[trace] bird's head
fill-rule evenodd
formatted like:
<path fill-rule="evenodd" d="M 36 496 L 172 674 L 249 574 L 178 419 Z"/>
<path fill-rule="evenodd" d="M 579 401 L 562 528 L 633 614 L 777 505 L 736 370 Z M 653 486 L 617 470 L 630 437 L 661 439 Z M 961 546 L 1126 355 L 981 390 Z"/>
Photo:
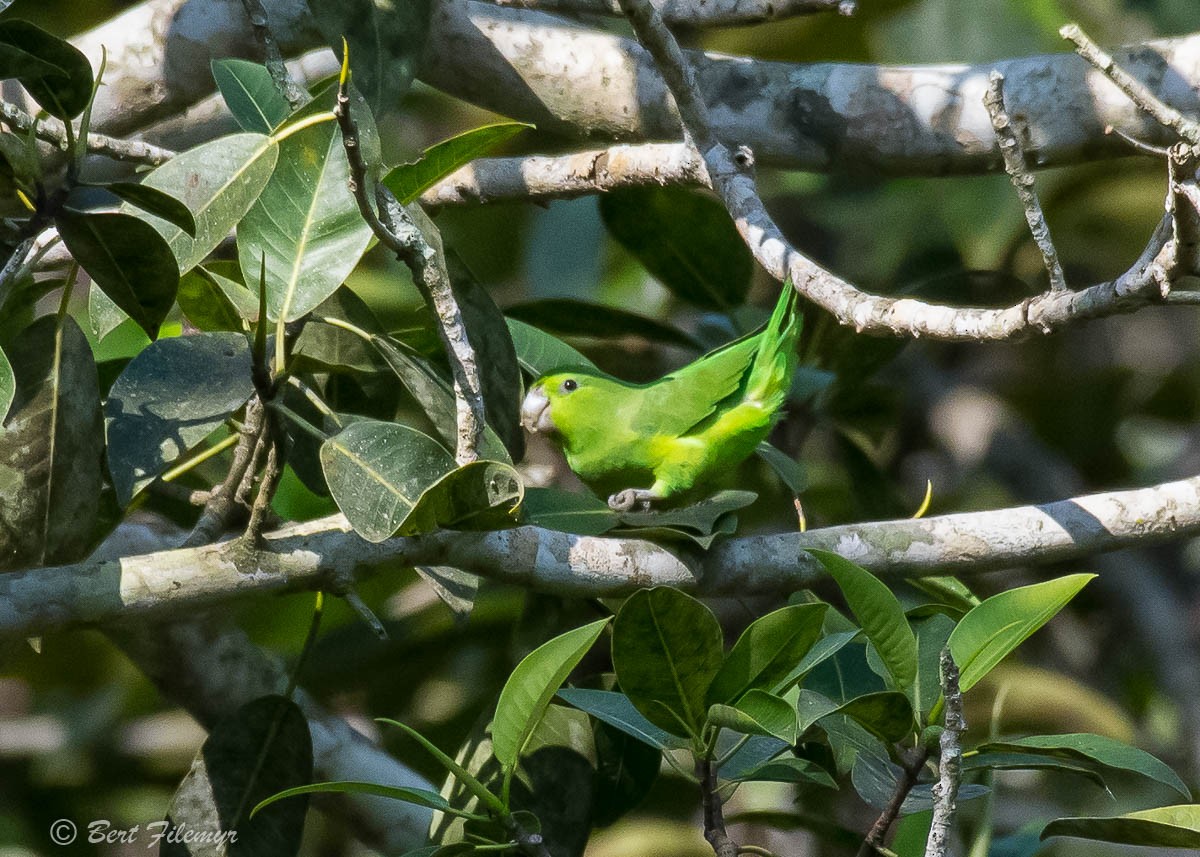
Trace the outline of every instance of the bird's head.
<path fill-rule="evenodd" d="M 619 382 L 589 371 L 581 370 L 564 370 L 542 376 L 530 386 L 521 407 L 521 423 L 530 433 L 567 434 L 589 414 L 596 416 L 596 407 L 602 406 L 610 387 L 615 387 Z"/>

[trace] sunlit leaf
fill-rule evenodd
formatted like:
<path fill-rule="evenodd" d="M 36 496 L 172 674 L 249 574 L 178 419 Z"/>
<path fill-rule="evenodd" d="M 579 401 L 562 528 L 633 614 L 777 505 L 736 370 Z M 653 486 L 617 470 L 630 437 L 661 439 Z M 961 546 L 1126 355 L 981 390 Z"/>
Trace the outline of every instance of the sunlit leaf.
<path fill-rule="evenodd" d="M 404 205 L 415 201 L 424 191 L 472 160 L 482 156 L 522 131 L 535 127 L 529 124 L 518 122 L 502 122 L 479 127 L 438 143 L 427 149 L 417 161 L 392 167 L 381 180 Z"/>
<path fill-rule="evenodd" d="M 477 460 L 446 473 L 423 491 L 413 508 L 401 522 L 397 530 L 399 535 L 416 535 L 440 529 L 481 530 L 498 529 L 516 524 L 523 495 L 523 484 L 517 471 L 508 463 L 484 460 Z"/>
<path fill-rule="evenodd" d="M 176 300 L 183 313 L 194 326 L 203 331 L 242 331 L 246 322 L 256 318 L 258 310 L 257 300 L 247 287 L 199 265 L 181 277 Z"/>
<path fill-rule="evenodd" d="M 260 64 L 240 59 L 226 58 L 213 61 L 211 65 L 213 77 L 222 96 L 239 127 L 244 131 L 269 134 L 291 113 L 291 107 L 279 90 L 266 67 Z"/>
<path fill-rule="evenodd" d="M 518 360 L 523 370 L 535 378 L 559 369 L 570 368 L 584 368 L 596 370 L 595 364 L 575 349 L 551 335 L 519 320 L 509 318 L 507 324 L 515 347 Z"/>
<path fill-rule="evenodd" d="M 754 688 L 770 691 L 776 690 L 814 645 L 821 634 L 822 625 L 828 604 L 806 604 L 785 607 L 761 617 L 748 626 L 729 653 L 708 690 L 707 699 L 709 703 L 734 703 L 747 691 Z"/>

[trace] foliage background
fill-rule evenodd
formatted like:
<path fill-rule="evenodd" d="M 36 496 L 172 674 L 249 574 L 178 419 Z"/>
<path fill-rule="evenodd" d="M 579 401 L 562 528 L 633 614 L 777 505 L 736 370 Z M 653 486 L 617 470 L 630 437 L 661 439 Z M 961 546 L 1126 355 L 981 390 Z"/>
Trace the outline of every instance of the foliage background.
<path fill-rule="evenodd" d="M 844 386 L 837 398 L 796 414 L 786 430 L 791 445 L 801 443 L 810 486 L 803 498 L 810 525 L 912 514 L 931 480 L 934 512 L 977 509 L 1059 498 L 1080 490 L 1147 484 L 1200 472 L 1200 342 L 1195 309 L 1177 307 L 1079 325 L 1050 339 L 1000 345 L 893 343 L 846 337 L 847 353 L 886 363 L 874 376 Z M 77 630 L 46 638 L 39 655 L 23 642 L 0 648 L 0 857 L 45 853 L 45 831 L 55 818 L 108 819 L 118 828 L 158 818 L 204 735 L 185 714 L 164 705 L 154 689 L 100 634 Z M 1104 571 L 1072 607 L 1022 649 L 1022 662 L 999 670 L 991 687 L 1006 685 L 1005 726 L 1109 733 L 1159 754 L 1195 784 L 1200 740 L 1192 679 L 1200 675 L 1200 540 L 1051 571 Z M 767 172 L 760 182 L 772 212 L 802 250 L 872 292 L 916 288 L 926 297 L 1001 305 L 1041 289 L 1041 265 L 1006 177 L 899 180 Z M 362 593 L 388 623 L 392 641 L 381 644 L 336 600 L 303 682 L 370 732 L 374 715 L 402 718 L 445 747 L 457 746 L 524 650 L 568 621 L 582 622 L 582 608 L 499 588 L 485 588 L 470 620 L 460 625 L 420 579 L 400 569 L 374 578 Z M 1106 44 L 1188 32 L 1200 26 L 1200 9 L 1190 0 L 863 0 L 855 18 L 826 16 L 692 37 L 701 47 L 774 59 L 912 63 L 976 62 L 1062 48 L 1056 28 L 1073 19 Z M 594 300 L 664 319 L 715 342 L 734 332 L 728 321 L 673 300 L 605 231 L 595 197 L 546 206 L 501 205 L 445 211 L 436 222 L 501 306 L 551 296 Z M 1041 195 L 1070 280 L 1089 284 L 1117 275 L 1135 258 L 1161 214 L 1164 172 L 1159 164 L 1133 158 L 1039 173 Z M 596 838 L 588 854 L 710 854 L 688 817 L 696 802 L 665 776 L 638 813 Z M 390 163 L 488 117 L 418 84 L 401 119 L 383 133 Z M 303 638 L 310 597 L 244 600 L 233 609 L 257 642 L 294 656 Z M 606 369 L 631 378 L 648 377 L 690 358 L 688 352 L 634 338 L 576 343 Z M 1012 831 L 1064 807 L 1107 814 L 1124 811 L 1095 789 L 1062 795 L 1036 789 L 1006 792 L 997 826 Z M 67 36 L 117 13 L 121 3 L 17 0 L 11 11 Z M 405 274 L 381 260 L 352 281 L 381 316 L 400 323 L 417 300 Z M 795 525 L 788 499 L 753 462 L 737 477 L 764 495 L 742 528 L 778 529 Z M 305 839 L 308 854 L 353 854 L 356 845 L 331 823 L 313 813 Z M 276 502 L 289 515 L 326 511 L 290 481 Z M 982 594 L 1047 575 L 1014 569 L 980 581 Z M 767 606 L 730 601 L 716 606 L 734 630 Z M 872 813 L 848 799 L 833 811 L 861 828 Z M 797 834 L 762 840 L 784 854 L 802 854 Z M 553 458 L 535 447 L 531 475 L 553 476 Z M 1102 845 L 1054 846 L 1055 853 L 1107 854 Z M 775 288 L 759 274 L 754 298 L 769 306 Z M 426 760 L 399 741 L 392 749 L 420 768 Z M 120 848 L 77 845 L 72 853 L 117 854 Z M 991 702 L 984 692 L 971 701 L 983 720 Z"/>

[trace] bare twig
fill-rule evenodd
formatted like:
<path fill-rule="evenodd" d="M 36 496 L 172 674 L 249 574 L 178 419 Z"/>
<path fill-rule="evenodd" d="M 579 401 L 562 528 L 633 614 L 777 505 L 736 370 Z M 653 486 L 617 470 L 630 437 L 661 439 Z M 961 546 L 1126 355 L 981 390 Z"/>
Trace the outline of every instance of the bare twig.
<path fill-rule="evenodd" d="M 656 0 L 655 4 L 669 25 L 684 27 L 705 27 L 740 26 L 800 16 L 833 12 L 848 16 L 856 11 L 856 0 L 721 0 L 717 2 L 697 2 L 693 0 Z M 608 15 L 623 14 L 617 0 L 494 0 L 498 5 L 557 12 Z"/>
<path fill-rule="evenodd" d="M 258 452 L 265 428 L 266 410 L 258 398 L 254 397 L 247 406 L 246 419 L 239 442 L 235 448 L 232 463 L 222 483 L 213 489 L 211 496 L 200 517 L 182 547 L 193 548 L 208 544 L 220 536 L 238 509 L 244 508 L 246 493 L 241 489 L 248 475 L 252 483 L 257 464 Z"/>
<path fill-rule="evenodd" d="M 291 76 L 288 71 L 278 45 L 271 31 L 267 12 L 260 0 L 242 0 L 242 4 L 252 24 L 256 38 L 263 50 L 266 66 L 277 88 L 293 109 L 300 108 L 308 99 L 307 95 Z"/>
<path fill-rule="evenodd" d="M 929 756 L 929 749 L 922 747 L 916 749 L 911 758 L 906 759 L 901 767 L 902 774 L 887 805 L 873 824 L 858 851 L 856 857 L 872 857 L 872 855 L 882 853 L 885 837 L 898 816 L 905 800 L 916 785 L 922 769 Z"/>
<path fill-rule="evenodd" d="M 87 149 L 90 153 L 102 155 L 115 160 L 156 166 L 161 165 L 175 156 L 176 152 L 139 140 L 121 139 L 94 132 L 88 134 Z M 38 139 L 51 144 L 64 151 L 68 142 L 64 125 L 60 120 L 50 117 L 36 119 L 14 104 L 0 100 L 0 118 L 15 131 L 26 132 L 32 129 Z"/>
<path fill-rule="evenodd" d="M 701 791 L 704 836 L 712 848 L 716 857 L 737 857 L 740 846 L 729 837 L 724 819 L 722 800 L 718 789 L 717 774 L 713 761 L 709 758 L 701 757 L 696 760 L 696 772 Z"/>
<path fill-rule="evenodd" d="M 947 646 L 940 655 L 940 663 L 942 690 L 945 703 L 944 729 L 940 736 L 939 781 L 933 786 L 934 804 L 932 822 L 926 845 L 925 857 L 946 857 L 949 842 L 950 828 L 956 808 L 956 803 L 961 777 L 962 750 L 960 737 L 967 727 L 963 712 L 963 699 L 959 684 L 959 670 Z"/>
<path fill-rule="evenodd" d="M 1200 276 L 1200 190 L 1197 186 L 1197 167 L 1200 162 L 1200 151 L 1180 142 L 1169 149 L 1167 161 L 1169 172 L 1169 209 L 1172 220 L 1175 249 L 1173 276 Z"/>
<path fill-rule="evenodd" d="M 250 512 L 244 536 L 257 544 L 261 544 L 263 530 L 273 497 L 282 473 L 282 441 L 280 433 L 274 425 L 277 417 L 268 411 L 265 416 L 268 426 L 259 446 L 267 446 L 266 462 Z"/>
<path fill-rule="evenodd" d="M 1031 234 L 1041 253 L 1048 276 L 1051 290 L 1062 290 L 1067 288 L 1065 275 L 1051 236 L 1035 186 L 1035 180 L 1027 165 L 1024 152 L 1005 106 L 1004 97 L 1004 75 L 994 69 L 989 76 L 989 84 L 984 101 L 993 125 L 1006 170 L 1022 204 Z"/>
<path fill-rule="evenodd" d="M 457 411 L 456 461 L 461 465 L 478 459 L 478 446 L 485 424 L 482 388 L 474 350 L 470 343 L 461 312 L 454 297 L 440 248 L 432 246 L 414 220 L 420 209 L 408 212 L 382 184 L 376 187 L 377 213 L 368 195 L 367 166 L 362 155 L 357 126 L 351 112 L 347 89 L 348 74 L 344 65 L 335 108 L 351 170 L 350 186 L 362 215 L 378 239 L 409 267 L 414 281 L 438 319 L 438 332 L 446 351 L 452 374 Z"/>

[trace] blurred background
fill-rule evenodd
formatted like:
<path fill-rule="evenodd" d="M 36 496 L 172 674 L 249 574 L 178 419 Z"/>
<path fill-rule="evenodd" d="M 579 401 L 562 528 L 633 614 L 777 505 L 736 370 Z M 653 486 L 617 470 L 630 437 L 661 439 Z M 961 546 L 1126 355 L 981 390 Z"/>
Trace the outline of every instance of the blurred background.
<path fill-rule="evenodd" d="M 932 483 L 931 514 L 1040 502 L 1089 491 L 1151 484 L 1200 473 L 1200 319 L 1196 309 L 1178 306 L 1077 325 L 1051 338 L 997 346 L 857 338 L 810 312 L 803 355 L 809 381 L 776 441 L 802 461 L 809 485 L 801 497 L 809 526 L 911 515 Z M 1101 577 L 970 699 L 969 721 L 985 724 L 1001 687 L 1004 731 L 1094 731 L 1130 741 L 1166 759 L 1194 787 L 1200 778 L 1200 539 L 1048 569 L 1014 569 L 971 579 L 980 595 L 1062 573 L 1093 570 Z M 205 735 L 186 714 L 165 705 L 152 685 L 99 633 L 83 630 L 46 637 L 37 652 L 23 640 L 0 647 L 0 857 L 52 853 L 45 831 L 54 819 L 108 819 L 118 828 L 158 819 Z M 1045 274 L 1006 176 L 889 181 L 765 171 L 759 181 L 773 215 L 801 249 L 866 290 L 980 305 L 1006 305 L 1044 289 Z M 412 571 L 397 569 L 365 583 L 362 593 L 388 625 L 391 641 L 381 643 L 335 598 L 302 684 L 372 735 L 376 716 L 402 718 L 448 749 L 456 747 L 492 700 L 527 643 L 580 608 L 485 584 L 469 617 L 461 620 Z M 695 46 L 771 59 L 903 63 L 975 62 L 1063 49 L 1057 28 L 1076 20 L 1102 45 L 1172 36 L 1200 29 L 1200 5 L 1187 0 L 862 0 L 856 17 L 827 16 L 689 36 Z M 716 314 L 680 301 L 653 279 L 608 233 L 596 198 L 545 205 L 508 204 L 442 211 L 436 221 L 452 246 L 502 307 L 562 296 L 621 307 L 670 323 L 712 346 L 758 323 L 754 309 Z M 1162 214 L 1166 169 L 1149 159 L 1130 158 L 1038 173 L 1039 190 L 1070 282 L 1077 287 L 1112 278 L 1133 263 Z M 1062 787 L 1029 773 L 999 778 L 994 855 L 1037 854 L 1036 830 L 1055 814 L 1114 814 L 1165 799 L 1129 790 L 1112 797 L 1089 785 Z M 594 837 L 588 857 L 707 855 L 694 820 L 695 796 L 666 772 L 639 810 Z M 382 130 L 389 162 L 405 161 L 432 143 L 494 117 L 417 85 L 401 120 Z M 308 624 L 311 596 L 246 599 L 227 608 L 259 643 L 294 660 Z M 634 336 L 570 340 L 605 369 L 632 379 L 653 377 L 697 353 Z M 760 492 L 760 501 L 741 518 L 742 533 L 796 528 L 790 494 L 755 460 L 729 480 Z M 374 256 L 352 282 L 381 317 L 400 327 L 412 316 L 416 294 L 393 266 Z M 111 17 L 128 3 L 18 0 L 9 11 L 66 36 Z M 310 812 L 305 849 L 311 856 L 361 853 L 340 823 Z M 875 815 L 848 790 L 815 796 L 809 808 L 864 831 Z M 785 855 L 853 853 L 797 832 L 756 831 L 751 839 Z M 317 516 L 331 509 L 293 479 L 286 480 L 276 508 L 289 517 Z M 771 604 L 732 602 L 715 606 L 734 631 Z M 511 153 L 562 151 L 570 142 L 532 134 L 511 143 Z M 534 447 L 530 478 L 552 481 L 560 473 L 550 452 Z M 1121 849 L 1060 842 L 1042 851 L 1064 855 L 1117 854 Z M 145 846 L 76 846 L 70 853 L 105 855 L 146 853 Z M 769 308 L 778 286 L 757 272 L 751 302 Z M 394 744 L 402 759 L 438 777 L 411 745 Z M 734 802 L 743 809 L 779 796 L 743 789 Z"/>

